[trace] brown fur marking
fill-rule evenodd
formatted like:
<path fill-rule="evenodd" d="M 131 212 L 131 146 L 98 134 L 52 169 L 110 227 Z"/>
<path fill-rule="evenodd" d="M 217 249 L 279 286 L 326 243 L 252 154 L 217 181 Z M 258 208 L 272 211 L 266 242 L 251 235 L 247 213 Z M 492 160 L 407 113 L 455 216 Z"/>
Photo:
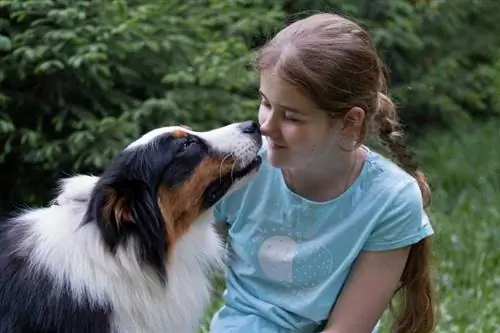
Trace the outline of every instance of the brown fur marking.
<path fill-rule="evenodd" d="M 192 175 L 181 187 L 172 189 L 161 185 L 158 190 L 158 202 L 166 227 L 166 231 L 168 243 L 168 249 L 172 248 L 178 239 L 185 234 L 193 222 L 199 217 L 202 212 L 202 197 L 205 190 L 209 184 L 220 176 L 226 174 L 231 171 L 234 163 L 234 159 L 228 158 L 223 161 L 217 158 L 207 157 L 197 166 Z"/>
<path fill-rule="evenodd" d="M 180 138 L 187 137 L 188 135 L 188 133 L 182 130 L 178 129 L 173 131 L 172 130 L 171 134 L 173 137 Z"/>
<path fill-rule="evenodd" d="M 119 228 L 119 224 L 123 222 L 133 222 L 133 220 L 124 198 L 118 196 L 115 190 L 111 189 L 107 189 L 107 201 L 105 206 L 103 210 L 103 216 L 105 220 L 111 220 L 112 216 L 114 216 L 117 222 Z"/>

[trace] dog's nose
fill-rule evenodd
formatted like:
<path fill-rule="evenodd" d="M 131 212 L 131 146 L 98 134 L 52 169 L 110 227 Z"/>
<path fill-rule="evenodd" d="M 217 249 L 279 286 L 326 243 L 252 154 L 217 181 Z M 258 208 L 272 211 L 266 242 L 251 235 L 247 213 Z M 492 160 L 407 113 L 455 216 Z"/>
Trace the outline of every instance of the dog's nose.
<path fill-rule="evenodd" d="M 259 132 L 259 126 L 257 122 L 255 121 L 246 121 L 242 123 L 241 122 L 240 127 L 243 133 L 250 134 L 254 133 Z"/>

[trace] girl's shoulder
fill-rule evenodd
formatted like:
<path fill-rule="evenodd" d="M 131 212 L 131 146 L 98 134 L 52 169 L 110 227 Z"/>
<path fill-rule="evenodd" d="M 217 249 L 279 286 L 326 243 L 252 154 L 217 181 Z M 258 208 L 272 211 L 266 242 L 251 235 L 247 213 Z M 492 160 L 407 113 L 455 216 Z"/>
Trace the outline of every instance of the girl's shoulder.
<path fill-rule="evenodd" d="M 381 153 L 368 147 L 365 147 L 367 153 L 364 166 L 361 174 L 360 175 L 367 191 L 369 189 L 372 191 L 387 193 L 394 193 L 400 191 L 403 187 L 412 186 L 411 184 L 416 184 L 416 181 L 414 177 L 408 173 L 396 163 Z"/>

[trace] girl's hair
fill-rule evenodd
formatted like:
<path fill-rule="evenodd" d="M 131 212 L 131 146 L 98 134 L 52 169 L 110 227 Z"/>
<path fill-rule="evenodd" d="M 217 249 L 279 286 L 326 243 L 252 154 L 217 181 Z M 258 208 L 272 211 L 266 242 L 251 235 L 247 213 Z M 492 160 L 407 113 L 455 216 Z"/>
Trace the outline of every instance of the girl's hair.
<path fill-rule="evenodd" d="M 395 105 L 388 94 L 382 61 L 379 57 L 368 33 L 356 23 L 340 16 L 328 13 L 322 13 L 313 15 L 288 25 L 258 51 L 255 66 L 258 71 L 272 70 L 277 72 L 282 78 L 300 89 L 315 102 L 318 107 L 330 113 L 333 117 L 341 118 L 352 108 L 357 106 L 363 109 L 365 114 L 360 141 L 364 140 L 369 134 L 374 134 L 381 142 L 396 158 L 399 165 L 416 179 L 419 185 L 425 206 L 430 202 L 431 192 L 424 175 L 419 169 L 405 143 L 398 119 Z M 431 257 L 431 238 L 426 238 L 411 247 L 407 263 L 402 275 L 398 291 L 402 297 L 393 327 L 392 333 L 425 333 L 434 331 L 435 320 L 434 298 L 430 267 Z"/>

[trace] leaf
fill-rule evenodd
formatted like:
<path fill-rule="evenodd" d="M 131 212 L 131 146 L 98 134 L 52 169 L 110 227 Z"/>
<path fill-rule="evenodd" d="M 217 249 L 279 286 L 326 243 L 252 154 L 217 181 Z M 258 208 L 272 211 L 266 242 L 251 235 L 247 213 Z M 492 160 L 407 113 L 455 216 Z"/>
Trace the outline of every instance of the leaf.
<path fill-rule="evenodd" d="M 0 52 L 7 52 L 11 51 L 12 47 L 12 45 L 11 40 L 7 37 L 3 35 L 0 35 Z"/>

